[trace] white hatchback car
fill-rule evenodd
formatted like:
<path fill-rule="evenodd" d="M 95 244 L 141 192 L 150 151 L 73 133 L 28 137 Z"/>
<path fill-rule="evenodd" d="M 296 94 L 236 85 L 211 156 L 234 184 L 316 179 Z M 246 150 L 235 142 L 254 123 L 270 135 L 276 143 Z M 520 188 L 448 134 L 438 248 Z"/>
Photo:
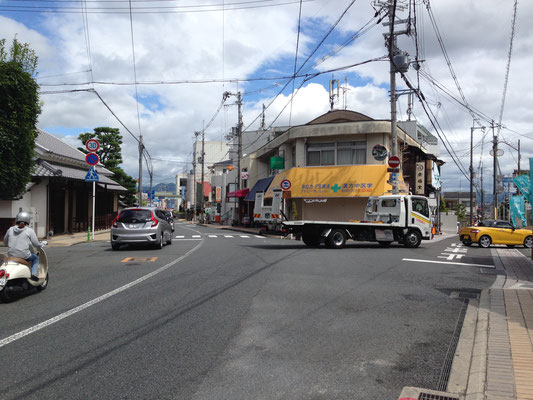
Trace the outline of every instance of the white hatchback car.
<path fill-rule="evenodd" d="M 164 244 L 171 244 L 172 240 L 172 227 L 162 210 L 155 207 L 138 207 L 134 208 L 127 208 L 121 211 L 113 221 L 110 235 L 112 250 L 118 250 L 122 244 L 151 244 L 160 250 Z"/>

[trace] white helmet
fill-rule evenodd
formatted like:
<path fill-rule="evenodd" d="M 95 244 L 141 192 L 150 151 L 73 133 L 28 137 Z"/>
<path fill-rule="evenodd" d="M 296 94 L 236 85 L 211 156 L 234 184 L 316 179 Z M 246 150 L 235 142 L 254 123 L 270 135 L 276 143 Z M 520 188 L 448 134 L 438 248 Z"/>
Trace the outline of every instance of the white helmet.
<path fill-rule="evenodd" d="M 23 222 L 27 225 L 31 224 L 30 223 L 30 214 L 27 212 L 19 212 L 16 217 L 16 224 L 20 223 L 18 222 Z"/>

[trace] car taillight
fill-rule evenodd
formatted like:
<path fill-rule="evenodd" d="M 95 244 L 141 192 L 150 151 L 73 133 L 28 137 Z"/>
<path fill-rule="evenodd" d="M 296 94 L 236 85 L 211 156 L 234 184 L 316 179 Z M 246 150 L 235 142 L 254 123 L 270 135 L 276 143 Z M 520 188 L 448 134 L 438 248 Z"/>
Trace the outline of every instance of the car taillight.
<path fill-rule="evenodd" d="M 478 233 L 481 231 L 478 229 L 471 229 L 470 232 L 473 233 Z"/>
<path fill-rule="evenodd" d="M 0 278 L 3 278 L 4 277 L 6 273 L 5 270 L 0 270 Z"/>
<path fill-rule="evenodd" d="M 157 226 L 158 222 L 158 221 L 154 216 L 152 212 L 151 217 L 152 222 L 151 227 L 153 227 Z"/>
<path fill-rule="evenodd" d="M 117 228 L 118 226 L 118 221 L 119 215 L 117 215 L 117 218 L 116 216 L 112 223 L 112 227 Z"/>

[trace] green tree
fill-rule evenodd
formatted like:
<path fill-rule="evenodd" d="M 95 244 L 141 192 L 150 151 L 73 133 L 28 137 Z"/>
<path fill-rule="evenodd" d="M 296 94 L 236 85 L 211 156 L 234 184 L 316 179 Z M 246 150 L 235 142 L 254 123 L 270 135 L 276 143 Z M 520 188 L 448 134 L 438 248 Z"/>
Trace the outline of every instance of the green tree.
<path fill-rule="evenodd" d="M 81 133 L 78 138 L 84 145 L 88 140 L 93 138 L 99 141 L 100 146 L 97 152 L 101 162 L 106 169 L 110 170 L 115 175 L 111 178 L 129 191 L 122 196 L 122 200 L 128 205 L 134 205 L 136 201 L 136 180 L 125 173 L 125 171 L 119 166 L 122 162 L 121 148 L 122 140 L 119 129 L 107 127 L 96 127 L 93 132 Z M 77 148 L 84 153 L 88 153 L 84 146 Z"/>
<path fill-rule="evenodd" d="M 458 219 L 462 219 L 465 217 L 466 213 L 466 209 L 461 203 L 457 203 L 454 207 L 455 215 L 456 215 Z"/>
<path fill-rule="evenodd" d="M 38 58 L 28 44 L 22 44 L 15 38 L 9 51 L 5 48 L 6 40 L 0 39 L 0 194 L 0 198 L 11 199 L 23 194 L 27 183 L 31 182 L 31 175 L 34 165 L 33 159 L 35 142 L 37 134 L 36 126 L 38 117 L 41 111 L 38 92 L 39 88 L 34 78 Z"/>

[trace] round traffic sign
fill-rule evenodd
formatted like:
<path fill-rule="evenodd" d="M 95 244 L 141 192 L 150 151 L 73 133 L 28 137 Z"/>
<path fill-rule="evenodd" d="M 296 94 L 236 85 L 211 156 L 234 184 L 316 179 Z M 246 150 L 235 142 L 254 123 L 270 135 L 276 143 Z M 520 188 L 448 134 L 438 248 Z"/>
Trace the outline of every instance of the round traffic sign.
<path fill-rule="evenodd" d="M 391 156 L 390 158 L 389 156 L 388 164 L 390 168 L 398 168 L 400 165 L 400 161 L 399 157 L 395 156 Z"/>
<path fill-rule="evenodd" d="M 95 139 L 89 139 L 85 144 L 86 147 L 88 151 L 92 152 L 96 152 L 99 148 L 99 142 Z"/>
<path fill-rule="evenodd" d="M 95 165 L 98 164 L 99 160 L 99 156 L 95 153 L 90 153 L 86 155 L 86 160 L 87 164 L 91 165 Z"/>
<path fill-rule="evenodd" d="M 281 181 L 280 186 L 282 189 L 283 190 L 289 190 L 291 187 L 291 182 L 287 179 L 285 179 Z"/>

